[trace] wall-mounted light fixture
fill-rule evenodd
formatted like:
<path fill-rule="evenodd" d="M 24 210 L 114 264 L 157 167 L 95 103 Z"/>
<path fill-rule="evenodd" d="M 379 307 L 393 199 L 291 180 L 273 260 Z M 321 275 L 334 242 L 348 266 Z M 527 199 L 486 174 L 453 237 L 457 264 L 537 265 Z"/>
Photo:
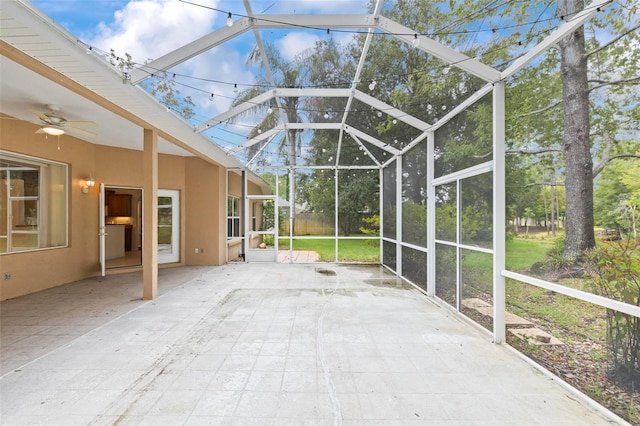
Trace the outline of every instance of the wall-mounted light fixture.
<path fill-rule="evenodd" d="M 91 176 L 87 178 L 86 178 L 84 186 L 82 188 L 82 192 L 86 194 L 87 193 L 88 193 L 91 188 L 95 185 L 95 181 L 93 177 Z"/>

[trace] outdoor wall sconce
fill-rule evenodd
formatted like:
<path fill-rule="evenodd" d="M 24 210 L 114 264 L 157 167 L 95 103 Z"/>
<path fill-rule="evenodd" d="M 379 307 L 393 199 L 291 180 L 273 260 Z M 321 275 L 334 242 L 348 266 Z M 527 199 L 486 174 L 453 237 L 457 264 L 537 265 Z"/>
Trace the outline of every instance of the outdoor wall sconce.
<path fill-rule="evenodd" d="M 93 177 L 89 176 L 91 177 L 86 178 L 84 186 L 82 187 L 82 191 L 84 194 L 88 193 L 91 188 L 95 185 L 95 181 Z"/>

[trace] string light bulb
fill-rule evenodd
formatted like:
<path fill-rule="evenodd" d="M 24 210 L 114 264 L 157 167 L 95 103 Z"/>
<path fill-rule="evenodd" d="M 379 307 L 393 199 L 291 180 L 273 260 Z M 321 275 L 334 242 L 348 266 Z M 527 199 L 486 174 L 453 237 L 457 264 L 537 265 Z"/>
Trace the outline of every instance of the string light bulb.
<path fill-rule="evenodd" d="M 420 44 L 420 40 L 418 38 L 418 34 L 416 33 L 415 32 L 414 37 L 411 43 L 412 43 L 413 47 L 418 47 Z"/>
<path fill-rule="evenodd" d="M 377 83 L 376 80 L 372 80 L 369 85 L 368 87 L 371 91 L 375 89 Z"/>
<path fill-rule="evenodd" d="M 86 50 L 86 54 L 91 54 L 92 50 L 92 46 L 88 46 L 88 48 Z"/>
<path fill-rule="evenodd" d="M 234 83 L 234 88 L 233 90 L 236 95 L 238 92 L 238 90 L 237 83 Z"/>
<path fill-rule="evenodd" d="M 446 75 L 450 72 L 450 66 L 445 66 L 447 67 L 443 68 L 442 72 L 445 76 Z"/>
<path fill-rule="evenodd" d="M 267 111 L 267 114 L 272 114 L 273 112 L 273 110 L 270 106 Z"/>
<path fill-rule="evenodd" d="M 209 98 L 210 101 L 213 101 L 214 99 L 214 93 L 211 93 L 210 97 Z"/>
<path fill-rule="evenodd" d="M 329 117 L 329 114 L 330 113 L 326 112 L 324 114 L 324 118 L 326 121 Z"/>
<path fill-rule="evenodd" d="M 378 117 L 382 117 L 382 112 L 380 111 L 378 111 L 377 114 Z"/>
<path fill-rule="evenodd" d="M 226 26 L 228 27 L 232 27 L 234 23 L 233 21 L 232 14 L 231 12 L 228 12 L 228 16 L 226 20 Z"/>

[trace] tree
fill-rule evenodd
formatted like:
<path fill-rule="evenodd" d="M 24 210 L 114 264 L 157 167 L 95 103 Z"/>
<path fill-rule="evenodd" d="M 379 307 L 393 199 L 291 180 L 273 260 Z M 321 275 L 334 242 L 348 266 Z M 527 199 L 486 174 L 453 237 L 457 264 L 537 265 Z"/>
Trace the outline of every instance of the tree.
<path fill-rule="evenodd" d="M 615 229 L 620 234 L 630 233 L 633 238 L 637 238 L 640 221 L 640 160 L 632 159 L 625 163 L 617 162 L 606 168 L 598 178 L 595 190 L 595 197 L 594 216 L 597 224 L 609 229 Z"/>
<path fill-rule="evenodd" d="M 165 71 L 162 71 L 155 74 L 152 74 L 148 80 L 142 83 L 143 87 L 155 97 L 164 105 L 174 111 L 187 121 L 195 115 L 194 109 L 195 105 L 190 96 L 182 97 L 179 90 L 175 86 L 174 76 Z M 125 52 L 124 57 L 118 56 L 112 48 L 105 58 L 122 73 L 124 78 L 134 69 L 135 65 L 131 54 Z"/>
<path fill-rule="evenodd" d="M 628 141 L 636 137 L 639 122 L 640 84 L 640 54 L 637 48 L 640 38 L 638 32 L 640 26 L 634 18 L 638 11 L 636 2 L 624 1 L 612 4 L 589 21 L 587 30 L 580 28 L 559 43 L 557 52 L 550 51 L 516 76 L 510 83 L 511 92 L 508 118 L 510 153 L 540 156 L 539 161 L 546 162 L 556 170 L 564 171 L 564 179 L 559 179 L 556 184 L 565 186 L 566 195 L 565 238 L 565 258 L 577 260 L 583 251 L 594 247 L 593 181 L 613 160 L 621 161 L 638 155 L 628 150 Z M 583 0 L 558 0 L 558 14 L 569 20 L 585 7 Z M 524 184 L 548 184 L 542 174 Z"/>
<path fill-rule="evenodd" d="M 561 59 L 560 72 L 561 70 L 564 127 L 562 146 L 566 170 L 565 176 L 566 206 L 565 256 L 571 259 L 575 258 L 586 250 L 595 247 L 593 208 L 593 163 L 591 155 L 588 78 L 587 58 L 585 44 L 584 28 L 581 27 L 559 43 Z M 558 11 L 561 16 L 571 16 L 584 9 L 584 0 L 558 0 Z"/>

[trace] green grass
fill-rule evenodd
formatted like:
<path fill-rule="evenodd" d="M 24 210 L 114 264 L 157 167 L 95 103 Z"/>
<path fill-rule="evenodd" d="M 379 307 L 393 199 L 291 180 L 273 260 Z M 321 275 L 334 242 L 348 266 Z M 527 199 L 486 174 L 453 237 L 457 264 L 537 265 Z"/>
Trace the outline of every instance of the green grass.
<path fill-rule="evenodd" d="M 544 260 L 546 253 L 553 245 L 553 239 L 515 239 L 507 241 L 506 250 L 506 262 L 508 270 L 523 271 L 527 269 L 534 263 Z M 339 243 L 339 261 L 354 262 L 379 262 L 379 247 L 377 242 L 372 243 L 373 240 L 349 240 L 341 239 Z M 309 250 L 318 252 L 322 261 L 335 261 L 335 246 L 334 240 L 294 238 L 294 250 Z M 476 257 L 474 252 L 467 252 L 468 266 L 474 269 L 486 269 L 484 264 L 488 261 L 488 268 L 492 267 L 490 257 L 480 253 Z M 288 239 L 280 239 L 280 249 L 288 247 Z"/>
<path fill-rule="evenodd" d="M 547 251 L 552 248 L 554 239 L 526 239 L 514 238 L 506 242 L 506 268 L 515 272 L 523 271 L 531 267 L 535 263 L 545 260 Z"/>
<path fill-rule="evenodd" d="M 339 261 L 346 262 L 379 262 L 379 246 L 377 242 L 373 243 L 369 240 L 347 240 L 343 239 L 339 241 Z M 320 260 L 331 262 L 335 261 L 335 240 L 294 238 L 293 245 L 293 250 L 308 250 L 317 252 L 320 256 Z M 279 239 L 279 249 L 288 249 L 288 239 Z"/>

